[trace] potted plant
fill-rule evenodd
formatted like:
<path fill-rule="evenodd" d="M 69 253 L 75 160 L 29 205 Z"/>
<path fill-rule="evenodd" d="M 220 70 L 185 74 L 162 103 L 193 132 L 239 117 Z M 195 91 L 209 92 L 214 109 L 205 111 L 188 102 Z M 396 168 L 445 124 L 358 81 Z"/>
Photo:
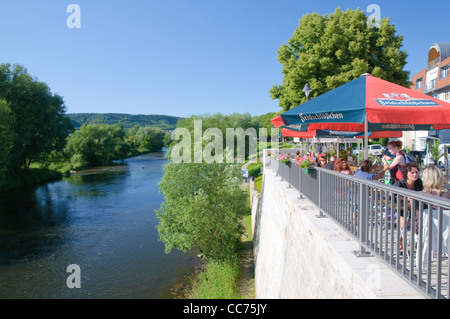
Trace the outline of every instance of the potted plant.
<path fill-rule="evenodd" d="M 297 160 L 297 162 L 300 168 L 302 169 L 303 173 L 310 175 L 315 171 L 313 167 L 314 166 L 314 162 L 312 158 L 308 157 L 302 157 Z"/>
<path fill-rule="evenodd" d="M 280 154 L 278 160 L 282 163 L 289 166 L 291 157 L 290 158 L 290 154 Z"/>

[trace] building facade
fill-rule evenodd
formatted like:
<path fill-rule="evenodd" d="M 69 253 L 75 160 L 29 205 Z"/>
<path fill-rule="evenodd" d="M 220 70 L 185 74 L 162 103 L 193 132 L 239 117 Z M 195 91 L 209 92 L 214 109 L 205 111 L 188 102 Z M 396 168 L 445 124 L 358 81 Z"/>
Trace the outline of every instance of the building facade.
<path fill-rule="evenodd" d="M 410 88 L 433 97 L 450 103 L 450 74 L 449 70 L 450 66 L 450 42 L 444 43 L 436 43 L 432 44 L 428 52 L 427 65 L 424 69 L 412 77 L 412 83 Z M 405 144 L 409 144 L 412 149 L 420 150 L 424 150 L 427 137 L 443 138 L 442 143 L 450 144 L 450 130 L 440 130 L 442 131 L 412 132 L 409 135 L 409 141 L 405 141 Z"/>

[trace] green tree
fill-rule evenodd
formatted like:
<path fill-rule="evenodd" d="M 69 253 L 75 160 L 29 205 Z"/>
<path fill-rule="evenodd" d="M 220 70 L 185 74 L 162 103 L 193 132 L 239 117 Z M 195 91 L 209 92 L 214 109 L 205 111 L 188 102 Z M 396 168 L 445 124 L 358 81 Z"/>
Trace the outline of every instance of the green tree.
<path fill-rule="evenodd" d="M 101 165 L 117 159 L 123 159 L 125 156 L 125 152 L 123 143 L 125 143 L 123 139 L 124 135 L 123 129 L 117 125 L 97 124 L 93 124 L 89 125 L 83 125 L 80 130 L 74 132 L 68 140 L 66 151 L 72 159 L 72 163 L 76 163 L 78 162 L 83 166 L 88 166 Z"/>
<path fill-rule="evenodd" d="M 0 99 L 0 186 L 2 185 L 4 180 L 4 176 L 10 164 L 10 152 L 13 145 L 14 137 L 12 129 L 12 117 L 10 108 L 5 100 Z"/>
<path fill-rule="evenodd" d="M 115 125 L 108 125 L 107 127 L 109 132 L 114 140 L 114 149 L 109 156 L 110 159 L 124 161 L 125 158 L 129 156 L 131 149 L 130 144 L 125 140 L 126 136 L 123 125 L 121 124 L 117 124 Z"/>
<path fill-rule="evenodd" d="M 337 8 L 334 13 L 327 15 L 322 15 L 315 13 L 305 15 L 299 20 L 299 24 L 289 42 L 281 46 L 278 51 L 278 60 L 283 65 L 282 72 L 284 76 L 282 85 L 275 84 L 270 90 L 271 98 L 279 100 L 279 106 L 286 111 L 305 102 L 306 97 L 302 90 L 307 82 L 313 90 L 311 97 L 320 95 L 361 76 L 365 73 L 370 73 L 374 76 L 405 86 L 409 85 L 409 72 L 402 70 L 406 64 L 407 53 L 401 50 L 403 37 L 397 34 L 394 26 L 390 24 L 389 18 L 381 21 L 378 27 L 370 28 L 367 23 L 368 17 L 359 8 L 355 11 L 349 9 L 344 12 Z"/>
<path fill-rule="evenodd" d="M 172 133 L 170 132 L 166 132 L 163 139 L 163 143 L 164 147 L 170 147 L 170 145 L 172 142 Z"/>
<path fill-rule="evenodd" d="M 151 151 L 159 151 L 164 145 L 163 138 L 164 140 L 164 133 L 159 129 L 154 128 L 149 126 L 141 127 L 136 131 L 134 138 L 134 144 L 137 149 L 141 149 Z"/>
<path fill-rule="evenodd" d="M 10 109 L 13 120 L 11 128 L 14 133 L 13 145 L 11 151 L 11 167 L 13 171 L 23 167 L 28 168 L 32 161 L 37 161 L 44 158 L 54 150 L 61 150 L 64 146 L 66 138 L 72 128 L 70 121 L 64 116 L 65 108 L 64 102 L 62 97 L 56 94 L 52 94 L 48 86 L 44 82 L 40 82 L 29 75 L 24 67 L 19 65 L 0 64 L 0 99 L 6 100 Z"/>
<path fill-rule="evenodd" d="M 243 132 L 252 132 L 256 138 L 259 131 L 259 122 L 258 117 L 253 117 L 248 113 L 241 114 L 235 113 L 228 115 L 224 115 L 216 112 L 215 114 L 195 115 L 188 118 L 180 119 L 178 123 L 178 128 L 185 128 L 189 130 L 193 138 L 194 134 L 194 121 L 201 121 L 202 134 L 204 134 L 206 130 L 212 128 L 220 130 L 222 138 L 221 142 L 224 148 L 227 146 L 227 129 L 242 129 Z M 255 154 L 251 154 L 249 135 L 245 135 L 245 157 L 246 159 Z M 234 156 L 237 156 L 238 152 L 238 138 L 236 134 L 234 136 Z M 205 145 L 208 144 L 208 141 L 203 140 L 198 143 Z M 192 138 L 191 143 L 192 149 L 194 149 L 194 141 Z"/>
<path fill-rule="evenodd" d="M 239 186 L 242 179 L 240 168 L 234 164 L 202 163 L 198 164 L 190 163 L 169 163 L 164 166 L 164 175 L 159 185 L 161 191 L 164 195 L 164 202 L 157 212 L 159 223 L 157 227 L 160 240 L 165 243 L 166 252 L 170 252 L 175 247 L 184 252 L 197 249 L 205 258 L 223 260 L 235 252 L 244 228 L 239 220 L 245 206 L 245 198 Z"/>
<path fill-rule="evenodd" d="M 276 134 L 276 136 L 280 136 L 278 131 L 271 132 L 274 127 L 271 121 L 271 119 L 275 118 L 276 117 L 282 113 L 282 111 L 279 112 L 270 112 L 265 114 L 258 117 L 258 124 L 259 128 L 263 128 L 267 129 L 267 133 L 268 141 L 270 141 L 272 137 L 272 133 Z"/>
<path fill-rule="evenodd" d="M 197 250 L 207 259 L 224 260 L 235 253 L 243 228 L 240 219 L 246 207 L 245 197 L 239 186 L 242 181 L 242 173 L 238 164 L 213 163 L 178 163 L 172 162 L 170 154 L 177 143 L 173 140 L 169 152 L 169 163 L 164 166 L 164 175 L 159 185 L 165 201 L 157 212 L 159 223 L 157 227 L 160 240 L 164 242 L 166 247 L 166 252 L 170 252 L 175 247 L 182 251 Z M 247 114 L 241 116 L 234 114 L 227 116 L 217 113 L 212 115 L 193 116 L 179 121 L 177 127 L 187 129 L 190 133 L 191 140 L 187 143 L 191 146 L 193 156 L 194 142 L 204 146 L 206 141 L 199 136 L 200 141 L 194 141 L 194 120 L 202 120 L 202 134 L 209 128 L 217 128 L 223 133 L 223 147 L 226 148 L 226 129 L 239 127 L 246 129 L 255 125 L 254 119 Z"/>

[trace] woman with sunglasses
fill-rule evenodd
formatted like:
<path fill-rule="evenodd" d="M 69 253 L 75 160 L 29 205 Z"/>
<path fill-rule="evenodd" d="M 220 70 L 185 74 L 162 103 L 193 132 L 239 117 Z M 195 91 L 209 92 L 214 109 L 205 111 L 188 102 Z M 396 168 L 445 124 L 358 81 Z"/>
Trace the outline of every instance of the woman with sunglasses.
<path fill-rule="evenodd" d="M 323 168 L 327 163 L 326 157 L 325 156 L 322 156 L 318 157 L 318 158 L 316 166 L 318 167 L 322 167 Z"/>

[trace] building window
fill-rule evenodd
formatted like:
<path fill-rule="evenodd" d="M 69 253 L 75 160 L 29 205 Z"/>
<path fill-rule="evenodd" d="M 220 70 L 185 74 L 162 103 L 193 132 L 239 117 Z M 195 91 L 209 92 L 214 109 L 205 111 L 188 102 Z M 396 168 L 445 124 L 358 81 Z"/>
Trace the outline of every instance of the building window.
<path fill-rule="evenodd" d="M 441 79 L 445 78 L 449 76 L 449 64 L 446 65 L 442 67 L 441 66 L 440 73 L 440 79 Z"/>
<path fill-rule="evenodd" d="M 450 91 L 446 91 L 448 92 L 444 92 L 443 95 L 443 100 L 445 101 L 449 101 L 450 99 Z"/>
<path fill-rule="evenodd" d="M 437 79 L 432 79 L 431 82 L 431 87 L 429 88 L 433 89 L 437 87 L 436 86 Z"/>
<path fill-rule="evenodd" d="M 415 89 L 419 89 L 422 88 L 423 84 L 423 79 L 422 77 L 416 80 L 416 82 Z"/>

